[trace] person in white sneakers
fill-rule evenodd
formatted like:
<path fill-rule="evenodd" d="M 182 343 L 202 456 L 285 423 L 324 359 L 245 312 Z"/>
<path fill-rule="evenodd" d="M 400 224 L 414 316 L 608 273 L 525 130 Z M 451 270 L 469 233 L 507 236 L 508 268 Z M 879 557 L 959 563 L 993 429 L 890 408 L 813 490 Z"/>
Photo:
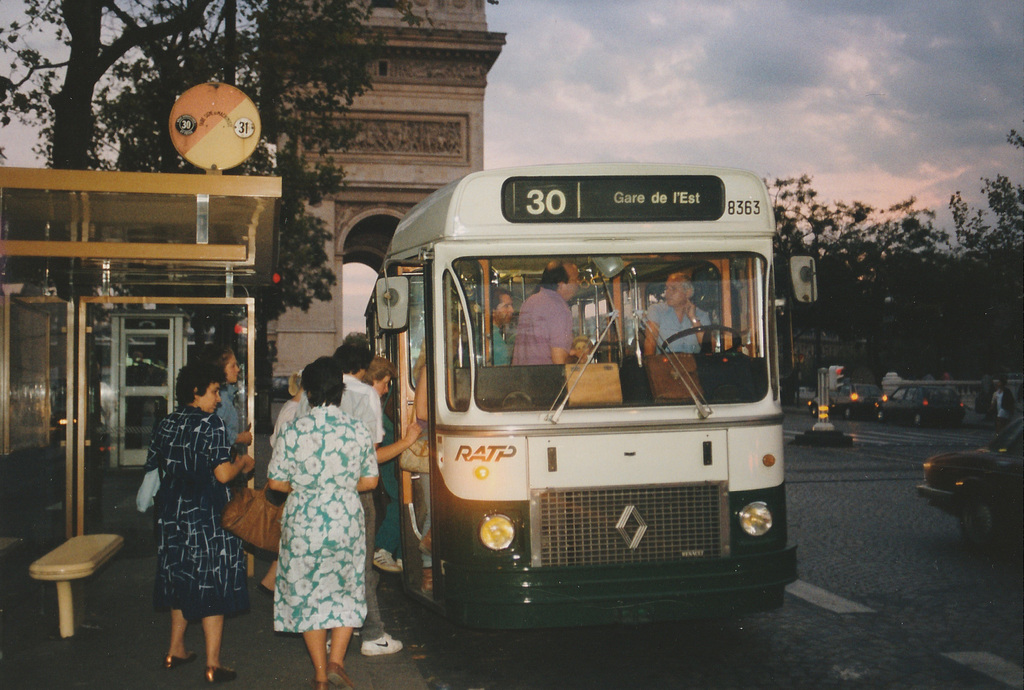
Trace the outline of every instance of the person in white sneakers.
<path fill-rule="evenodd" d="M 384 436 L 382 406 L 376 389 L 360 380 L 374 357 L 364 334 L 359 334 L 355 337 L 349 335 L 333 355 L 340 363 L 344 372 L 345 389 L 341 404 L 342 410 L 362 421 L 369 429 L 377 450 L 377 464 L 395 458 L 415 440 L 419 433 L 419 428 L 411 429 L 402 440 L 382 448 L 380 444 Z M 376 593 L 380 575 L 373 566 L 376 531 L 376 512 L 372 491 L 359 494 L 364 511 L 367 561 L 365 575 L 367 613 L 361 634 L 362 640 L 361 649 L 362 655 L 373 656 L 397 653 L 404 645 L 384 631 Z"/>
<path fill-rule="evenodd" d="M 394 573 L 400 573 L 403 569 L 403 565 L 401 559 L 395 559 L 391 552 L 384 548 L 378 548 L 374 554 L 373 563 L 375 567 L 385 572 Z"/>

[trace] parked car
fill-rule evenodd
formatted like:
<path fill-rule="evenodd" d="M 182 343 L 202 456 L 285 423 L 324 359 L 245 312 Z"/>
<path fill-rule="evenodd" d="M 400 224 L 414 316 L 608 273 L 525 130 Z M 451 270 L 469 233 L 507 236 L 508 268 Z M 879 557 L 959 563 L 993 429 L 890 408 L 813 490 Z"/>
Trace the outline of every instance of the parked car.
<path fill-rule="evenodd" d="M 915 426 L 931 425 L 944 426 L 958 426 L 964 418 L 965 410 L 959 394 L 952 386 L 905 386 L 896 389 L 891 396 L 883 399 L 879 413 L 879 419 L 888 422 L 913 424 Z"/>
<path fill-rule="evenodd" d="M 289 376 L 274 376 L 272 379 L 272 398 L 275 400 L 289 400 L 292 396 L 289 392 L 288 386 Z"/>
<path fill-rule="evenodd" d="M 927 499 L 929 503 L 959 518 L 964 538 L 970 546 L 986 549 L 1001 543 L 1020 545 L 1022 534 L 1022 507 L 1024 452 L 1022 448 L 1022 431 L 1024 419 L 1018 418 L 995 437 L 987 447 L 974 451 L 955 452 L 938 455 L 928 459 L 923 465 L 925 482 L 917 487 L 918 494 Z"/>
<path fill-rule="evenodd" d="M 830 415 L 842 416 L 846 419 L 859 418 L 873 419 L 877 418 L 882 398 L 882 391 L 877 385 L 861 383 L 851 383 L 842 385 L 832 398 Z"/>

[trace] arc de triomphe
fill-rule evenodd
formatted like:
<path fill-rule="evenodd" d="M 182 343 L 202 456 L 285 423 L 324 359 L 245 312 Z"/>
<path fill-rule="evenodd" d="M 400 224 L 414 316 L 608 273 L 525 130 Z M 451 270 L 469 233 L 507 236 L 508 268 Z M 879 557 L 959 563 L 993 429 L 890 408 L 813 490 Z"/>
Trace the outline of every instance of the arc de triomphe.
<path fill-rule="evenodd" d="M 350 117 L 362 123 L 361 133 L 347 151 L 333 154 L 347 176 L 344 190 L 311 210 L 334 231 L 333 243 L 325 249 L 339 279 L 330 302 L 315 302 L 308 312 L 291 309 L 270 325 L 267 335 L 277 343 L 276 375 L 288 375 L 319 356 L 332 353 L 344 336 L 342 321 L 344 264 L 362 263 L 378 271 L 399 219 L 416 203 L 444 184 L 483 167 L 483 104 L 488 72 L 504 46 L 504 34 L 487 32 L 485 0 L 411 0 L 417 14 L 427 13 L 431 21 L 414 28 L 405 25 L 387 0 L 374 0 L 374 23 L 385 31 L 389 41 L 385 56 L 371 66 L 374 87 L 354 103 Z"/>

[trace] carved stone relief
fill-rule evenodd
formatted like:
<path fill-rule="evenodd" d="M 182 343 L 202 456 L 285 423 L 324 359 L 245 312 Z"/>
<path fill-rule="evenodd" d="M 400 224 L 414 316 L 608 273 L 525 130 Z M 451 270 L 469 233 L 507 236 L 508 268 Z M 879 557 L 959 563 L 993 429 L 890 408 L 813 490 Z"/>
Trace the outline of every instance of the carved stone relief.
<path fill-rule="evenodd" d="M 466 123 L 464 118 L 455 118 L 439 120 L 424 120 L 366 119 L 360 118 L 360 130 L 347 149 L 347 153 L 366 153 L 399 155 L 436 156 L 463 159 L 467 156 L 465 131 Z"/>
<path fill-rule="evenodd" d="M 471 62 L 458 62 L 446 60 L 412 59 L 389 58 L 386 62 L 386 68 L 382 69 L 380 62 L 371 65 L 374 81 L 384 83 L 429 83 L 485 87 L 489 68 L 486 64 Z"/>
<path fill-rule="evenodd" d="M 469 6 L 475 9 L 481 9 L 483 5 L 483 0 L 414 0 L 414 4 L 420 8 L 431 9 L 443 9 L 447 7 L 453 7 L 457 9 L 463 9 Z"/>

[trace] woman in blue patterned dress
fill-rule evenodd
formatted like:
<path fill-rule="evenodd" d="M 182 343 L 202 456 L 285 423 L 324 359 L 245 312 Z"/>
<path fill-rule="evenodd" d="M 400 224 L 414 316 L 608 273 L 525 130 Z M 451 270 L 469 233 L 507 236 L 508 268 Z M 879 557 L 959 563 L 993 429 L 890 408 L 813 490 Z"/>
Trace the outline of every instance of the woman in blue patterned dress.
<path fill-rule="evenodd" d="M 176 399 L 180 407 L 157 424 L 152 437 L 146 464 L 147 471 L 163 465 L 163 476 L 157 500 L 159 540 L 154 602 L 157 607 L 171 609 L 171 630 L 169 650 L 164 660 L 164 668 L 171 669 L 194 660 L 197 655 L 185 649 L 184 636 L 189 621 L 201 620 L 205 638 L 206 656 L 206 679 L 210 682 L 231 681 L 237 676 L 233 670 L 221 666 L 219 657 L 225 616 L 247 610 L 249 606 L 245 563 L 241 540 L 224 530 L 220 524 L 220 514 L 231 496 L 226 484 L 239 475 L 252 470 L 253 462 L 249 456 L 231 457 L 223 422 L 214 412 L 220 399 L 219 389 L 224 377 L 223 371 L 209 364 L 193 363 L 181 369 L 176 382 Z"/>
<path fill-rule="evenodd" d="M 285 632 L 301 632 L 315 670 L 314 688 L 324 690 L 329 684 L 353 686 L 344 669 L 344 658 L 354 627 L 362 625 L 366 612 L 364 583 L 365 549 L 363 514 L 358 494 L 376 487 L 378 472 L 374 444 L 365 425 L 342 412 L 339 406 L 344 388 L 342 367 L 332 357 L 321 357 L 302 371 L 302 382 L 311 410 L 282 429 L 274 448 L 268 472 L 268 488 L 290 492 L 283 511 L 278 571 L 275 583 L 274 630 Z M 328 629 L 331 642 L 329 660 L 327 650 Z"/>

